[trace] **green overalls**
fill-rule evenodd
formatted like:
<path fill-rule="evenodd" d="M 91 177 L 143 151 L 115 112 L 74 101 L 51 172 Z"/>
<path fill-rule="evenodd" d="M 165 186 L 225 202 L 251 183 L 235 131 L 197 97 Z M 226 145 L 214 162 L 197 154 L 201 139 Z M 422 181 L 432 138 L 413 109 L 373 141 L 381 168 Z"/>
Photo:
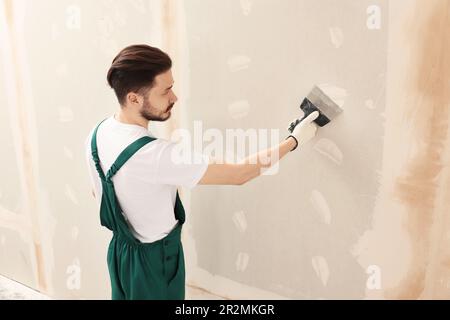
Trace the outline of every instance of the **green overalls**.
<path fill-rule="evenodd" d="M 163 239 L 150 243 L 142 243 L 133 236 L 123 215 L 116 196 L 112 178 L 128 160 L 142 147 L 156 138 L 145 136 L 135 141 L 123 150 L 105 176 L 100 165 L 97 146 L 97 130 L 101 123 L 94 130 L 91 142 L 92 156 L 102 184 L 102 196 L 100 210 L 101 225 L 113 231 L 113 236 L 108 249 L 107 260 L 111 283 L 113 300 L 155 299 L 176 300 L 183 300 L 185 296 L 185 274 L 184 255 L 181 240 L 181 234 L 182 226 L 185 221 L 185 212 L 177 191 L 174 213 L 179 224 Z"/>

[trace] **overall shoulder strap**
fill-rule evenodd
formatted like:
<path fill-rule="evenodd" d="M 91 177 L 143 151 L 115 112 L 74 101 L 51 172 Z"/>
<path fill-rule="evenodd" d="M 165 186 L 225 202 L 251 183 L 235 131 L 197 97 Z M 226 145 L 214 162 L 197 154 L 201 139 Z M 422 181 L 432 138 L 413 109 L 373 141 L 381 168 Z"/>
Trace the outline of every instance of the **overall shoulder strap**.
<path fill-rule="evenodd" d="M 106 180 L 110 181 L 111 179 L 129 159 L 139 150 L 144 146 L 152 141 L 156 140 L 156 139 L 149 136 L 144 136 L 135 141 L 122 151 L 118 157 L 109 170 L 106 175 Z"/>
<path fill-rule="evenodd" d="M 107 119 L 105 119 L 99 123 L 95 129 L 92 135 L 91 142 L 91 152 L 93 160 L 95 164 L 96 169 L 101 179 L 101 180 L 105 180 L 105 176 L 100 164 L 100 161 L 98 156 L 97 139 L 97 133 L 99 126 Z"/>

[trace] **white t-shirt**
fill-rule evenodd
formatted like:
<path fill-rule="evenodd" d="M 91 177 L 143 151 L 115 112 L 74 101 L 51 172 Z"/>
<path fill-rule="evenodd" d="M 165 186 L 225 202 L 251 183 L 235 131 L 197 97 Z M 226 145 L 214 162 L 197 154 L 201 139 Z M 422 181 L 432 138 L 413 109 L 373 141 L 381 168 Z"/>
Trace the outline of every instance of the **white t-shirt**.
<path fill-rule="evenodd" d="M 162 139 L 157 139 L 145 145 L 125 163 L 112 179 L 114 184 L 117 198 L 133 235 L 143 243 L 150 243 L 164 238 L 177 224 L 174 214 L 175 200 L 178 186 L 192 188 L 197 185 L 207 169 L 209 161 L 208 157 L 200 154 L 194 154 L 196 161 L 178 161 L 172 155 L 181 145 Z M 143 136 L 155 137 L 148 130 L 141 126 L 121 123 L 112 116 L 100 125 L 97 134 L 97 144 L 100 163 L 104 173 L 106 173 L 122 151 L 129 145 Z M 95 126 L 89 134 L 85 142 L 86 158 L 96 198 L 99 206 L 101 202 L 102 186 L 91 153 L 91 139 Z"/>

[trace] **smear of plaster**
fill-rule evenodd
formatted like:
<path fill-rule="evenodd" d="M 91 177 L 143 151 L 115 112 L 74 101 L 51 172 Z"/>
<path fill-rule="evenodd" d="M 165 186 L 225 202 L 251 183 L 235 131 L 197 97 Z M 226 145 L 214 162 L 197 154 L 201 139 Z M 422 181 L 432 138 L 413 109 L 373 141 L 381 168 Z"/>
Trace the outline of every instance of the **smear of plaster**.
<path fill-rule="evenodd" d="M 248 0 L 240 0 L 241 10 L 242 8 L 242 13 L 246 16 L 248 16 L 250 14 L 252 7 L 253 4 L 252 1 Z"/>
<path fill-rule="evenodd" d="M 65 156 L 70 159 L 73 159 L 73 152 L 66 146 L 64 146 L 63 149 Z"/>
<path fill-rule="evenodd" d="M 2 234 L 0 241 L 1 245 L 4 246 L 5 246 L 6 242 L 6 237 L 3 235 Z"/>
<path fill-rule="evenodd" d="M 322 138 L 314 145 L 313 149 L 329 159 L 338 165 L 341 165 L 343 161 L 343 154 L 342 152 L 336 144 L 332 141 L 330 139 Z"/>
<path fill-rule="evenodd" d="M 317 276 L 321 281 L 324 286 L 327 286 L 330 274 L 328 264 L 326 260 L 323 256 L 316 256 L 312 258 L 312 265 L 315 272 Z"/>
<path fill-rule="evenodd" d="M 66 184 L 65 187 L 65 194 L 74 204 L 78 205 L 79 203 L 79 202 L 75 194 L 75 193 L 70 185 Z"/>
<path fill-rule="evenodd" d="M 252 60 L 248 57 L 243 55 L 236 55 L 229 58 L 228 61 L 229 68 L 231 72 L 237 72 L 248 68 L 251 61 Z"/>
<path fill-rule="evenodd" d="M 0 227 L 5 228 L 15 231 L 19 233 L 24 242 L 32 242 L 31 238 L 33 234 L 31 222 L 25 215 L 19 214 L 12 212 L 7 209 L 0 206 Z"/>
<path fill-rule="evenodd" d="M 241 272 L 245 271 L 248 265 L 249 259 L 249 255 L 246 253 L 241 253 L 243 252 L 239 253 L 236 262 L 236 270 Z"/>
<path fill-rule="evenodd" d="M 312 204 L 315 209 L 319 214 L 321 218 L 324 223 L 330 225 L 331 223 L 331 212 L 329 208 L 328 204 L 325 198 L 322 194 L 322 193 L 316 190 L 313 190 L 310 199 Z"/>
<path fill-rule="evenodd" d="M 344 39 L 344 34 L 341 28 L 337 27 L 330 27 L 329 30 L 331 41 L 333 45 L 335 48 L 339 48 L 343 45 Z"/>
<path fill-rule="evenodd" d="M 245 215 L 243 211 L 239 211 L 234 213 L 232 219 L 236 226 L 238 230 L 242 233 L 243 233 L 246 231 L 247 227 L 247 223 Z"/>
<path fill-rule="evenodd" d="M 71 229 L 70 234 L 71 234 L 71 238 L 74 240 L 77 240 L 78 238 L 79 232 L 79 228 L 77 226 L 73 226 Z"/>
<path fill-rule="evenodd" d="M 348 94 L 346 90 L 337 86 L 331 84 L 327 84 L 326 83 L 318 85 L 321 90 L 331 99 L 340 107 L 343 108 L 344 104 L 345 104 L 345 100 L 348 96 Z"/>
<path fill-rule="evenodd" d="M 376 107 L 373 100 L 369 99 L 365 101 L 365 105 L 368 109 L 373 110 L 376 108 Z"/>
<path fill-rule="evenodd" d="M 230 116 L 234 119 L 238 119 L 246 117 L 249 113 L 250 106 L 247 100 L 241 100 L 236 102 L 235 102 L 228 106 L 228 111 Z"/>

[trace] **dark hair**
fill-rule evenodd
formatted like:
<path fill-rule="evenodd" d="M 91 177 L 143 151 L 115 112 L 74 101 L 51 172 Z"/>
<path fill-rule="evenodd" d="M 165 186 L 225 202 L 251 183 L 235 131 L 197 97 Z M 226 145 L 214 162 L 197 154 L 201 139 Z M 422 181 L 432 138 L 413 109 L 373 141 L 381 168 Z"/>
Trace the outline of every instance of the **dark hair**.
<path fill-rule="evenodd" d="M 127 94 L 132 91 L 141 93 L 144 90 L 148 90 L 152 88 L 154 84 L 154 80 L 156 76 L 169 70 L 172 66 L 172 62 L 169 56 L 160 49 L 146 45 L 132 45 L 122 50 L 114 59 L 108 72 L 107 79 L 109 84 L 114 90 L 120 104 L 124 105 Z"/>

